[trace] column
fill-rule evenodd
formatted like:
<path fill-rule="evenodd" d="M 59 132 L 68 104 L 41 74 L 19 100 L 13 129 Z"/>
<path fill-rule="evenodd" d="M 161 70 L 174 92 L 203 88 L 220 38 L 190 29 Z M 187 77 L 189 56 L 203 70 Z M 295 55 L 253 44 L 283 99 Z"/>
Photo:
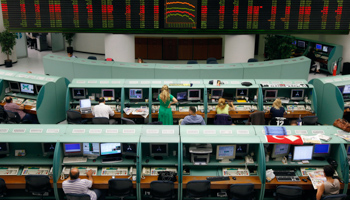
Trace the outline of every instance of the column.
<path fill-rule="evenodd" d="M 247 62 L 249 58 L 254 58 L 255 39 L 255 35 L 226 35 L 225 38 L 225 44 L 224 59 L 224 63 L 243 63 Z"/>
<path fill-rule="evenodd" d="M 135 62 L 135 36 L 133 35 L 119 34 L 106 34 L 105 39 L 105 57 L 114 59 L 114 61 L 125 62 Z"/>

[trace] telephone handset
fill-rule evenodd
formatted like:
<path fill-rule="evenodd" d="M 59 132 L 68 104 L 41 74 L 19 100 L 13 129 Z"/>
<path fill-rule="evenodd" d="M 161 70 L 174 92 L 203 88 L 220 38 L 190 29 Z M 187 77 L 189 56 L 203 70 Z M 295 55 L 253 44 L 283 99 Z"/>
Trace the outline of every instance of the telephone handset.
<path fill-rule="evenodd" d="M 132 178 L 133 181 L 136 181 L 136 175 L 137 171 L 136 173 L 136 168 L 132 167 L 130 167 L 129 174 L 130 175 L 129 178 Z"/>
<path fill-rule="evenodd" d="M 248 163 L 254 163 L 254 161 L 252 157 L 253 156 L 248 155 L 246 156 L 245 157 L 245 162 Z"/>
<path fill-rule="evenodd" d="M 143 180 L 145 177 L 145 175 L 151 175 L 151 171 L 149 167 L 143 167 L 142 172 L 142 176 L 141 176 Z"/>
<path fill-rule="evenodd" d="M 70 171 L 70 167 L 64 167 L 62 170 L 60 179 L 63 180 L 67 179 L 69 175 Z"/>

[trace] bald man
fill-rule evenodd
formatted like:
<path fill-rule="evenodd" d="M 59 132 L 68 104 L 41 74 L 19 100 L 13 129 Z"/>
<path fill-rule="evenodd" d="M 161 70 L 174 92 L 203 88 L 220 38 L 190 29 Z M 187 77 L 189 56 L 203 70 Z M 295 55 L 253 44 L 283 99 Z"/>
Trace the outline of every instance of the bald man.
<path fill-rule="evenodd" d="M 25 121 L 29 121 L 33 124 L 39 124 L 38 120 L 36 115 L 32 114 L 25 113 L 23 110 L 24 110 L 24 104 L 18 105 L 14 103 L 13 104 L 13 99 L 11 97 L 7 96 L 5 99 L 6 103 L 4 106 L 4 109 L 8 111 L 15 112 L 17 112 L 19 115 L 22 121 L 25 120 Z"/>
<path fill-rule="evenodd" d="M 87 194 L 90 196 L 90 200 L 97 200 L 97 199 L 101 200 L 104 198 L 102 197 L 101 196 L 101 191 L 96 189 L 92 190 L 88 189 L 93 186 L 92 170 L 87 171 L 86 173 L 87 179 L 80 179 L 79 176 L 79 170 L 76 168 L 72 168 L 70 172 L 69 178 L 62 183 L 62 187 L 65 194 Z"/>

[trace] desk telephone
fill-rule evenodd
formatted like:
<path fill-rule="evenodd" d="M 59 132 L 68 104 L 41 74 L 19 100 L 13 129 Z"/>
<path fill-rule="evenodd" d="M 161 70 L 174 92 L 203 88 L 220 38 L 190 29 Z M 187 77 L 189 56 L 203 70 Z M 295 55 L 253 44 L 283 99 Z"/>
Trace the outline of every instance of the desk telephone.
<path fill-rule="evenodd" d="M 32 166 L 28 167 L 24 167 L 22 173 L 22 175 L 47 175 L 52 176 L 53 172 L 53 167 L 43 167 L 35 166 Z"/>
<path fill-rule="evenodd" d="M 224 176 L 249 176 L 250 174 L 248 169 L 240 168 L 222 168 L 223 177 Z"/>
<path fill-rule="evenodd" d="M 0 175 L 17 175 L 19 170 L 19 167 L 7 167 L 3 166 L 1 167 L 0 168 Z"/>
<path fill-rule="evenodd" d="M 204 105 L 198 105 L 198 111 L 205 113 L 204 112 Z"/>
<path fill-rule="evenodd" d="M 130 167 L 130 172 L 128 168 L 129 167 L 105 167 L 103 168 L 102 169 L 101 176 L 125 176 L 130 175 L 130 176 L 134 174 L 136 175 L 136 167 L 134 170 L 133 167 Z"/>
<path fill-rule="evenodd" d="M 252 156 L 248 155 L 246 156 L 245 157 L 245 163 L 254 163 L 254 158 L 253 160 Z"/>
<path fill-rule="evenodd" d="M 24 98 L 12 97 L 11 95 L 11 97 L 13 101 L 13 103 L 17 104 L 21 104 L 26 100 Z M 6 96 L 2 101 L 2 103 L 5 103 L 6 101 Z"/>
<path fill-rule="evenodd" d="M 287 108 L 287 110 L 292 111 L 292 110 L 297 111 L 305 111 L 306 109 L 304 105 L 296 105 L 298 106 L 294 105 L 288 105 Z M 311 106 L 310 109 L 311 111 Z M 293 108 L 294 106 L 294 110 Z"/>
<path fill-rule="evenodd" d="M 177 173 L 177 169 L 174 167 L 151 167 L 153 168 L 147 167 L 143 167 L 142 172 L 142 177 L 146 176 L 144 175 L 151 176 L 158 176 L 158 172 L 163 171 L 169 171 Z"/>
<path fill-rule="evenodd" d="M 189 106 L 182 106 L 180 107 L 179 108 L 179 112 L 189 112 Z"/>
<path fill-rule="evenodd" d="M 257 106 L 253 105 L 254 106 L 248 105 L 236 105 L 235 108 L 236 111 L 244 111 L 257 110 Z"/>
<path fill-rule="evenodd" d="M 61 176 L 61 180 L 63 180 L 67 178 L 68 178 L 70 171 L 71 168 L 78 168 L 79 170 L 79 174 L 81 175 L 85 175 L 86 177 L 86 171 L 89 171 L 91 169 L 93 171 L 93 175 L 97 176 L 96 175 L 98 170 L 98 167 L 94 166 L 85 166 L 87 167 L 81 166 L 73 166 L 71 167 L 65 167 L 62 169 Z"/>

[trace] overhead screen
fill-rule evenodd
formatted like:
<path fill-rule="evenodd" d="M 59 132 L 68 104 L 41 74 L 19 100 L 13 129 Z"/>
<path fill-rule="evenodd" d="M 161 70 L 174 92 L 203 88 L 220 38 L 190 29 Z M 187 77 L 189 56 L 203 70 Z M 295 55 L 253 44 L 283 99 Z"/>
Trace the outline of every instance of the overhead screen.
<path fill-rule="evenodd" d="M 222 33 L 270 31 L 311 30 L 350 30 L 350 13 L 345 11 L 350 10 L 350 1 L 336 0 L 286 0 L 282 1 L 272 0 L 155 0 L 47 0 L 1 0 L 4 24 L 12 30 L 24 30 L 34 32 L 101 32 L 150 33 L 154 32 L 173 33 L 187 33 L 191 32 L 202 33 Z"/>

